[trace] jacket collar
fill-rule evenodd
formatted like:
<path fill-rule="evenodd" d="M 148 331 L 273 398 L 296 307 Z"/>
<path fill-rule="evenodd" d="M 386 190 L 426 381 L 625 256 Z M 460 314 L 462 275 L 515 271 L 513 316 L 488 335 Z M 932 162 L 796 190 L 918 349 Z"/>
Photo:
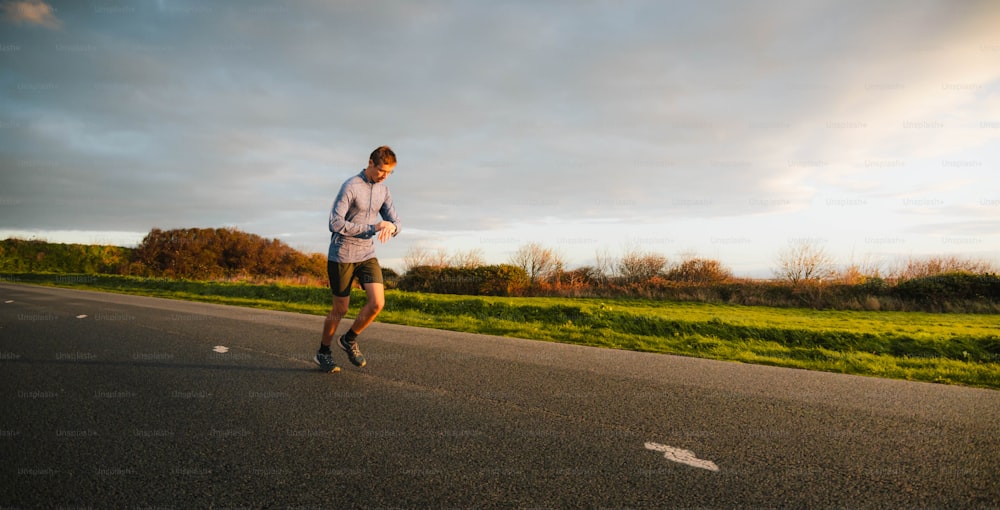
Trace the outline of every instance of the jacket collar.
<path fill-rule="evenodd" d="M 365 170 L 362 170 L 359 175 L 363 180 L 366 183 L 370 184 L 374 184 L 374 182 L 368 179 Z"/>

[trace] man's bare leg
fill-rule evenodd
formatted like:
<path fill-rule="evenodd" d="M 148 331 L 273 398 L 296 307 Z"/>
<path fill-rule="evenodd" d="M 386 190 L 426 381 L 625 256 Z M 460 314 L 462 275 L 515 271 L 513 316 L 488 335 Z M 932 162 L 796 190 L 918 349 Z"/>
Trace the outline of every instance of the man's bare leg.
<path fill-rule="evenodd" d="M 336 364 L 331 355 L 330 346 L 334 335 L 340 321 L 347 312 L 349 304 L 349 297 L 340 297 L 334 296 L 331 310 L 328 314 L 324 322 L 321 340 L 321 347 L 314 358 L 314 362 L 319 365 L 321 370 L 332 373 L 339 372 L 340 368 Z"/>
<path fill-rule="evenodd" d="M 358 367 L 366 366 L 366 361 L 358 346 L 356 339 L 358 334 L 364 331 L 373 321 L 384 306 L 384 285 L 380 283 L 367 283 L 365 287 L 367 298 L 366 304 L 362 307 L 349 330 L 340 340 L 341 347 L 346 351 L 351 362 Z"/>
<path fill-rule="evenodd" d="M 360 310 L 351 327 L 355 334 L 360 334 L 372 323 L 383 308 L 385 304 L 384 291 L 384 284 L 380 283 L 367 283 L 365 287 L 367 302 Z"/>
<path fill-rule="evenodd" d="M 342 297 L 334 296 L 331 309 L 324 322 L 321 343 L 325 346 L 330 346 L 334 335 L 341 319 L 345 316 L 349 308 L 350 296 Z"/>

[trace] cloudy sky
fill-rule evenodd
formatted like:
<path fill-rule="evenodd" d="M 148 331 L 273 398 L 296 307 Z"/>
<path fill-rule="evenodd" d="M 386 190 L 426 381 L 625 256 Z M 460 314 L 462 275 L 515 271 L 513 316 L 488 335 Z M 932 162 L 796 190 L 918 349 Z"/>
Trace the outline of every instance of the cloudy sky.
<path fill-rule="evenodd" d="M 373 147 L 390 144 L 400 161 L 388 182 L 404 225 L 403 234 L 378 249 L 384 265 L 400 269 L 407 249 L 481 250 L 487 262 L 499 263 L 528 241 L 558 249 L 570 268 L 592 263 L 597 252 L 617 256 L 627 250 L 717 258 L 738 274 L 768 276 L 779 251 L 803 239 L 819 244 L 842 263 L 947 253 L 1000 260 L 1000 2 L 994 0 L 620 1 L 278 1 L 0 1 L 0 236 L 40 237 L 51 241 L 135 245 L 150 228 L 231 227 L 284 241 L 304 251 L 326 252 L 328 210 L 340 183 L 363 168 Z"/>

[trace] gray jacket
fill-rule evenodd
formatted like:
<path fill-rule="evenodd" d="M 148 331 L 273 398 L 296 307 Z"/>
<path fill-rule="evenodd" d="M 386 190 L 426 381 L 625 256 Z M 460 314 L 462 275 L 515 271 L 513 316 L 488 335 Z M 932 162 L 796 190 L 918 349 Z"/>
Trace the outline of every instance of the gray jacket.
<path fill-rule="evenodd" d="M 397 230 L 394 235 L 398 235 L 401 225 L 394 208 L 389 188 L 383 183 L 370 182 L 363 171 L 344 182 L 333 204 L 329 218 L 329 229 L 332 233 L 328 254 L 328 259 L 335 262 L 354 263 L 361 262 L 375 257 L 374 241 L 376 234 L 375 226 L 383 219 L 394 224 Z"/>

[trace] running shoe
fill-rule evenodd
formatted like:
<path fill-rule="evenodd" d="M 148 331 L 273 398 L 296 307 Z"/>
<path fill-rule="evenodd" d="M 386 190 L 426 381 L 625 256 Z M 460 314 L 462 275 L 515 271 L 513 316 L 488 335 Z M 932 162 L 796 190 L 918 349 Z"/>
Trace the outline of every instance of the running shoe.
<path fill-rule="evenodd" d="M 366 365 L 366 361 L 358 346 L 357 341 L 351 342 L 347 342 L 346 335 L 341 336 L 339 342 L 341 346 L 347 354 L 351 363 L 358 367 L 363 367 Z"/>
<path fill-rule="evenodd" d="M 339 372 L 340 368 L 334 361 L 331 353 L 327 352 L 327 353 L 318 352 L 314 358 L 314 362 L 320 367 L 321 371 L 331 373 Z"/>

